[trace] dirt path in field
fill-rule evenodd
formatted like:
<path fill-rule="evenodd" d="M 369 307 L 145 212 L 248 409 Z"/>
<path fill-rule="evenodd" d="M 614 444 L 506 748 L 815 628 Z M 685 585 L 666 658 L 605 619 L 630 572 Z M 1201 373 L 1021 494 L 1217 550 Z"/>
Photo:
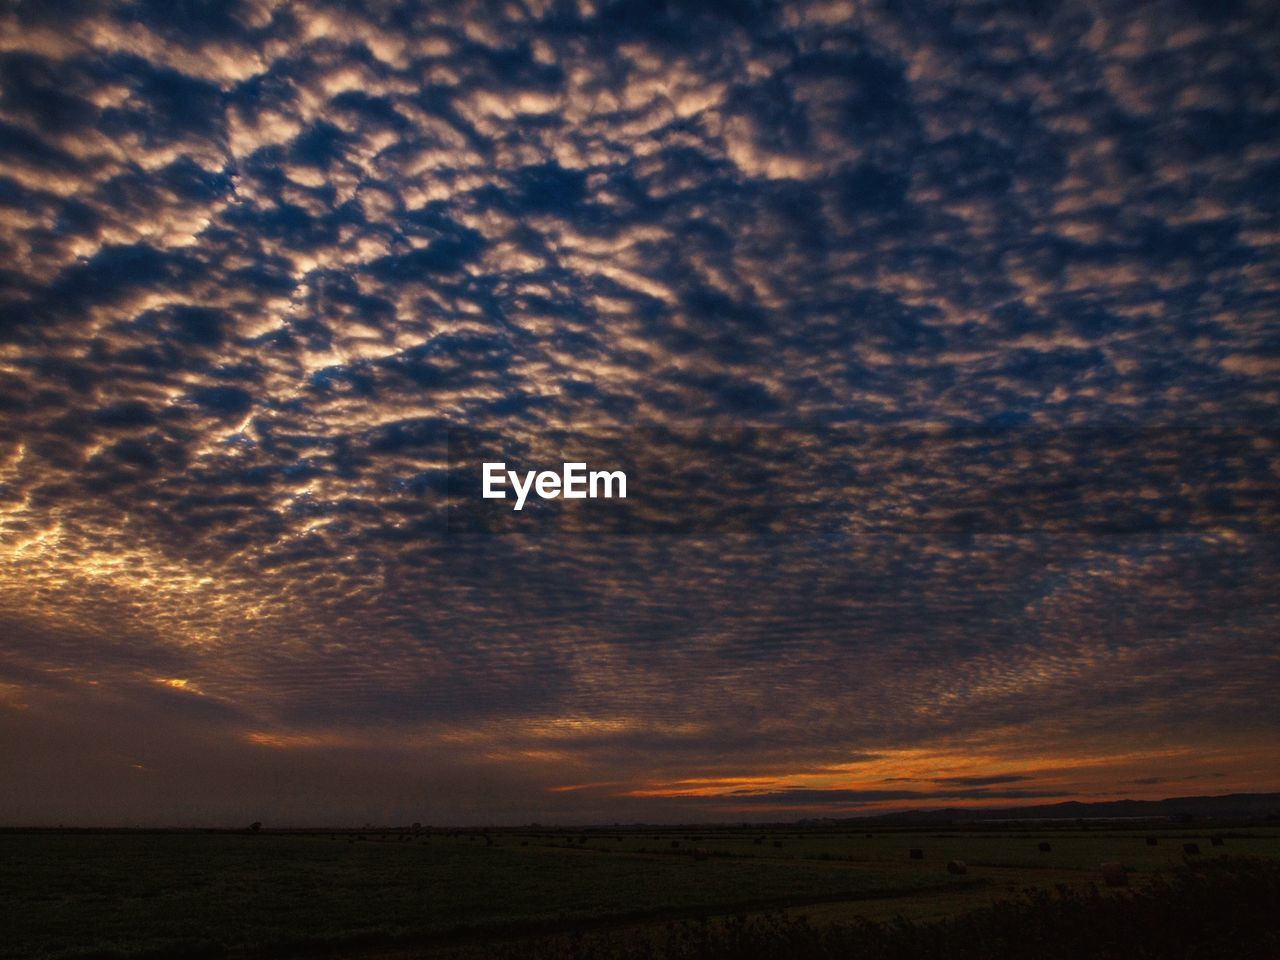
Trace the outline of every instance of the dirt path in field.
<path fill-rule="evenodd" d="M 502 922 L 460 931 L 411 935 L 401 938 L 378 937 L 354 938 L 349 941 L 278 945 L 266 950 L 250 950 L 229 955 L 239 960 L 265 960 L 269 957 L 318 958 L 340 958 L 344 960 L 404 960 L 420 957 L 427 958 L 446 957 L 480 948 L 484 945 L 533 939 L 560 934 L 599 931 L 616 928 L 647 927 L 673 921 L 767 913 L 804 907 L 872 901 L 894 901 L 916 895 L 934 895 L 966 889 L 968 885 L 952 882 L 933 887 L 851 891 L 817 895 L 761 898 L 695 907 L 656 908 L 589 917 Z M 972 885 L 986 887 L 984 880 L 975 878 Z"/>
<path fill-rule="evenodd" d="M 244 960 L 265 960 L 266 956 L 344 960 L 472 960 L 486 955 L 486 950 L 559 935 L 633 929 L 639 937 L 652 935 L 656 927 L 669 922 L 779 912 L 803 913 L 819 923 L 846 921 L 861 917 L 884 920 L 899 915 L 913 920 L 934 919 L 983 907 L 1033 886 L 1043 888 L 1061 884 L 1077 887 L 1097 880 L 1090 871 L 1045 867 L 973 866 L 965 878 L 947 877 L 945 863 L 833 860 L 811 858 L 762 856 L 733 858 L 746 867 L 810 863 L 832 869 L 863 870 L 869 866 L 895 874 L 917 878 L 927 870 L 939 872 L 937 885 L 838 892 L 820 895 L 765 898 L 696 907 L 658 908 L 588 917 L 491 923 L 474 929 L 391 938 L 372 938 L 330 943 L 300 943 L 294 948 L 236 954 Z M 584 855 L 619 856 L 666 859 L 670 854 L 588 849 L 574 851 Z"/>

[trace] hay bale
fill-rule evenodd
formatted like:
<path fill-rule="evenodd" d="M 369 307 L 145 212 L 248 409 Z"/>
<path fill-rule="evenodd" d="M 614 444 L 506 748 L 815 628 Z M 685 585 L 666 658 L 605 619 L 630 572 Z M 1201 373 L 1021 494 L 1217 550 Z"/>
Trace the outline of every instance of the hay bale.
<path fill-rule="evenodd" d="M 694 859 L 697 861 L 704 861 L 708 859 L 709 853 L 705 848 L 695 848 L 693 852 Z"/>
<path fill-rule="evenodd" d="M 1220 847 L 1225 845 L 1225 839 L 1221 836 L 1212 836 L 1211 839 L 1211 844 L 1216 847 Z"/>
<path fill-rule="evenodd" d="M 1158 845 L 1158 838 L 1154 836 L 1148 836 L 1145 838 L 1146 846 L 1153 847 Z"/>
<path fill-rule="evenodd" d="M 1052 848 L 1049 842 L 1042 841 L 1038 843 L 1038 850 L 1043 853 L 1047 853 L 1051 852 Z"/>
<path fill-rule="evenodd" d="M 909 851 L 909 858 L 915 860 L 924 860 L 924 853 L 922 849 L 918 848 L 911 848 Z"/>
<path fill-rule="evenodd" d="M 960 860 L 952 860 L 947 863 L 947 869 L 949 874 L 958 875 L 963 875 L 967 874 L 967 866 L 965 862 Z"/>
<path fill-rule="evenodd" d="M 775 840 L 773 843 L 774 848 L 780 848 L 783 846 L 783 842 L 780 840 Z"/>
<path fill-rule="evenodd" d="M 1110 887 L 1120 887 L 1128 885 L 1127 873 L 1125 867 L 1120 862 L 1106 862 L 1101 865 L 1101 871 L 1106 885 Z"/>
<path fill-rule="evenodd" d="M 1183 843 L 1183 850 L 1185 855 L 1199 855 L 1201 851 L 1198 843 Z"/>
<path fill-rule="evenodd" d="M 676 849 L 681 846 L 681 842 L 678 840 L 673 840 L 669 842 L 672 849 Z"/>

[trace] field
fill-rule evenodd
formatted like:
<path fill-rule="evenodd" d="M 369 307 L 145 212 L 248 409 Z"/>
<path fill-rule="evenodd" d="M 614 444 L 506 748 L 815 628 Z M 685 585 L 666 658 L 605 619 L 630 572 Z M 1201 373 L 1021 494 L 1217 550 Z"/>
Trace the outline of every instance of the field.
<path fill-rule="evenodd" d="M 1212 830 L 1188 825 L 1017 827 L 1009 825 L 927 830 L 866 830 L 785 827 L 561 830 L 298 832 L 0 832 L 0 958 L 123 956 L 482 956 L 497 948 L 588 933 L 622 932 L 630 943 L 670 935 L 671 924 L 770 916 L 782 924 L 801 915 L 815 928 L 865 920 L 937 921 L 1042 889 L 1059 897 L 1106 888 L 1099 865 L 1113 861 L 1126 867 L 1127 891 L 1142 891 L 1183 866 L 1223 854 L 1280 863 L 1280 825 L 1264 823 Z M 1184 843 L 1198 843 L 1200 855 L 1184 855 Z M 964 861 L 965 873 L 948 870 L 952 860 Z"/>

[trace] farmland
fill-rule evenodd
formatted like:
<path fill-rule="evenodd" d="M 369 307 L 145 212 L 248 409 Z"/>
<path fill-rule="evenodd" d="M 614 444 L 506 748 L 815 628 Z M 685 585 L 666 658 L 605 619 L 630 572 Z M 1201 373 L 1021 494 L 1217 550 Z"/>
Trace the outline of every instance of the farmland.
<path fill-rule="evenodd" d="M 1122 863 L 1130 891 L 1141 891 L 1185 865 L 1221 855 L 1280 863 L 1280 826 L 1270 822 L 1208 828 L 1192 825 L 1010 826 L 859 830 L 819 826 L 458 830 L 367 828 L 361 831 L 219 832 L 0 832 L 0 957 L 227 955 L 434 956 L 442 953 L 481 955 L 494 945 L 619 929 L 640 942 L 675 923 L 721 918 L 800 917 L 817 928 L 863 920 L 940 921 L 1037 889 L 1061 895 L 1104 888 L 1100 863 Z M 1185 854 L 1187 843 L 1197 844 L 1201 854 Z"/>

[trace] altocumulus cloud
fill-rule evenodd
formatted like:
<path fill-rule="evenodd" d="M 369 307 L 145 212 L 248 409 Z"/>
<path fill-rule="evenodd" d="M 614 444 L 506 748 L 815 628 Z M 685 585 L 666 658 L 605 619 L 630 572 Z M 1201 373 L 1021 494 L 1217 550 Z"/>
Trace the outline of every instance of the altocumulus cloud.
<path fill-rule="evenodd" d="M 1224 789 L 1266 786 L 1276 732 L 1278 523 L 1280 32 L 1266 4 L 539 3 L 334 5 L 246 2 L 9 4 L 0 16 L 0 599 L 2 755 L 26 785 L 0 801 L 4 819 L 203 820 L 258 811 L 295 820 L 708 816 L 1111 793 L 1116 784 L 1185 780 L 1188 764 L 1212 763 Z M 645 436 L 654 477 L 693 476 L 680 490 L 732 489 L 747 524 L 703 524 L 670 536 L 443 536 L 449 434 L 459 428 L 513 451 L 559 436 Z"/>

